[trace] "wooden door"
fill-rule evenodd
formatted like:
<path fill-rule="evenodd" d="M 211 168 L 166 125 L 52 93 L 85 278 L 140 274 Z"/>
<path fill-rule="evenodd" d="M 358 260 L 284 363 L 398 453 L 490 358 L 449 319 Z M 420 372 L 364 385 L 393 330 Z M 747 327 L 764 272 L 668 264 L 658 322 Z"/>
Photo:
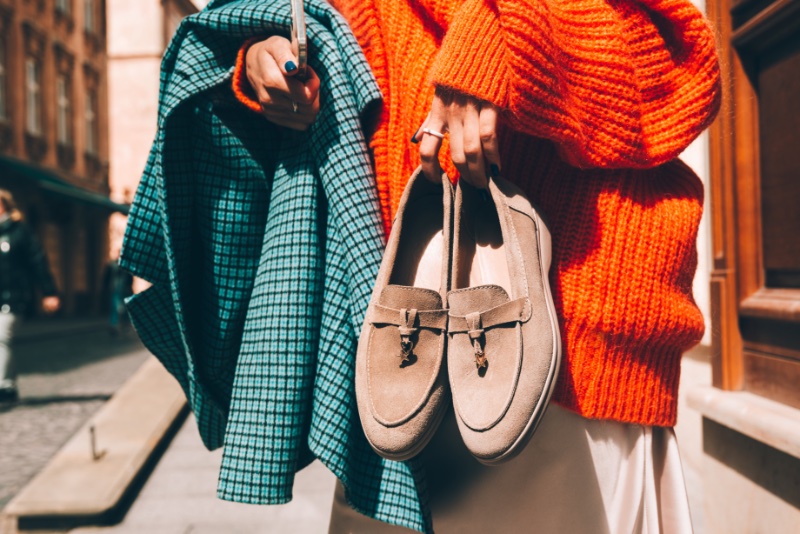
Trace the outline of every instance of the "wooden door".
<path fill-rule="evenodd" d="M 711 286 L 713 326 L 712 334 L 714 385 L 726 389 L 744 389 L 800 409 L 800 0 L 710 0 L 709 16 L 719 31 L 721 56 L 725 82 L 723 108 L 711 131 L 711 200 L 714 262 Z"/>

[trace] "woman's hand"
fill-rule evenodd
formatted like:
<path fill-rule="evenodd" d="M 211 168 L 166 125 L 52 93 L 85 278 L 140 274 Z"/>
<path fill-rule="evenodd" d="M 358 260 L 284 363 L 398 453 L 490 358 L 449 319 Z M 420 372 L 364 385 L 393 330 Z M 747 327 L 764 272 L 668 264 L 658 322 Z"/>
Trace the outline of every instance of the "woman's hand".
<path fill-rule="evenodd" d="M 282 37 L 274 36 L 254 44 L 248 49 L 245 60 L 247 77 L 261 106 L 263 115 L 273 123 L 296 130 L 306 130 L 314 121 L 319 111 L 319 93 L 320 81 L 316 74 L 310 67 L 306 67 L 306 80 L 297 79 L 297 59 L 292 53 L 290 41 Z"/>
<path fill-rule="evenodd" d="M 420 153 L 423 172 L 428 179 L 439 183 L 442 171 L 439 164 L 438 155 L 443 140 L 435 135 L 422 131 L 426 128 L 434 132 L 449 132 L 451 157 L 462 178 L 478 187 L 485 187 L 487 183 L 487 171 L 493 175 L 500 174 L 500 162 L 496 131 L 498 111 L 494 105 L 476 99 L 468 95 L 437 88 L 430 114 L 413 138 L 416 142 L 420 142 Z"/>

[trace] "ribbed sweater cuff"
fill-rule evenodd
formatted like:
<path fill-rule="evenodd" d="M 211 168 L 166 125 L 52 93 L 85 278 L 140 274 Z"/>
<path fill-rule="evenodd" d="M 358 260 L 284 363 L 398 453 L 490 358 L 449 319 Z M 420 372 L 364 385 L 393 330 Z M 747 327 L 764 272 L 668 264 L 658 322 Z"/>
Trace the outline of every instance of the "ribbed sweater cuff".
<path fill-rule="evenodd" d="M 239 50 L 237 54 L 232 80 L 232 88 L 237 100 L 250 110 L 259 113 L 261 112 L 261 106 L 259 103 L 246 75 L 246 56 L 250 46 L 261 40 L 261 38 L 251 38 L 246 41 Z"/>
<path fill-rule="evenodd" d="M 505 48 L 497 12 L 484 0 L 467 0 L 455 15 L 451 23 L 430 71 L 430 80 L 439 87 L 445 87 L 468 94 L 502 108 L 507 106 L 507 70 L 505 58 Z"/>
<path fill-rule="evenodd" d="M 565 344 L 570 350 L 569 358 L 565 359 L 557 389 L 552 400 L 586 418 L 616 421 L 651 426 L 675 426 L 677 418 L 678 390 L 680 377 L 680 360 L 684 350 L 671 342 L 636 345 L 629 340 L 615 341 L 596 331 L 566 328 Z"/>

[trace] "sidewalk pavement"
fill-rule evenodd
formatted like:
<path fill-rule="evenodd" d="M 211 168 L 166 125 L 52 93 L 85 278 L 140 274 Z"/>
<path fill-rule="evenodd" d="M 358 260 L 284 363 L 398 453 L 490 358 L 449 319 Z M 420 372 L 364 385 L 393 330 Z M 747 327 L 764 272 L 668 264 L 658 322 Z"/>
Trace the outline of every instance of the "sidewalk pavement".
<path fill-rule="evenodd" d="M 175 437 L 134 503 L 120 524 L 112 527 L 85 527 L 72 530 L 70 534 L 275 534 L 323 534 L 327 532 L 336 478 L 319 462 L 315 462 L 297 475 L 294 487 L 294 498 L 289 504 L 274 506 L 245 505 L 218 500 L 216 496 L 217 477 L 221 460 L 221 449 L 210 453 L 202 446 L 194 418 L 190 416 Z"/>
<path fill-rule="evenodd" d="M 15 349 L 19 374 L 18 385 L 21 397 L 19 403 L 0 405 L 0 510 L 36 475 L 59 449 L 136 371 L 150 356 L 132 331 L 113 338 L 104 330 L 105 323 L 95 321 L 93 330 L 90 321 L 54 320 L 28 323 L 30 337 L 17 345 Z"/>
<path fill-rule="evenodd" d="M 294 488 L 294 500 L 286 505 L 274 506 L 254 506 L 227 502 L 216 499 L 216 487 L 222 451 L 209 452 L 202 446 L 194 419 L 190 416 L 176 435 L 121 523 L 111 527 L 88 527 L 72 530 L 71 534 L 261 534 L 273 533 L 324 534 L 327 530 L 335 480 L 334 476 L 317 461 L 298 474 Z M 701 417 L 685 406 L 682 398 L 681 417 L 677 429 L 696 534 L 704 532 L 703 501 L 703 488 L 698 472 L 700 466 L 698 460 L 702 450 Z M 695 385 L 710 382 L 710 367 L 707 354 L 699 352 L 683 359 L 682 396 Z"/>
<path fill-rule="evenodd" d="M 175 437 L 121 524 L 114 527 L 89 527 L 73 530 L 70 534 L 269 534 L 275 533 L 323 534 L 327 532 L 335 481 L 335 477 L 317 461 L 297 475 L 293 502 L 278 506 L 252 506 L 221 501 L 216 498 L 216 485 L 222 451 L 208 452 L 201 443 L 194 418 L 190 416 Z M 699 472 L 702 449 L 701 416 L 685 406 L 685 395 L 693 386 L 710 383 L 710 366 L 707 352 L 699 349 L 684 357 L 681 393 L 681 417 L 677 429 L 693 520 L 695 534 L 702 534 L 705 530 L 703 511 L 703 489 Z"/>

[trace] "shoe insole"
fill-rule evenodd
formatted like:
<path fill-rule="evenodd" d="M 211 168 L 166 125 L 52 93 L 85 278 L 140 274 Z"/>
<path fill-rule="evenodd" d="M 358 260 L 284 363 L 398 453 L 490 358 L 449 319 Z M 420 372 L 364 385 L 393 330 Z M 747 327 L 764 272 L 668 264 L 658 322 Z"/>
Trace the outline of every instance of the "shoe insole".
<path fill-rule="evenodd" d="M 390 284 L 420 287 L 439 292 L 441 286 L 443 247 L 443 208 L 441 195 L 431 195 L 418 199 L 406 206 L 401 237 L 390 279 Z"/>
<path fill-rule="evenodd" d="M 468 227 L 472 228 L 475 249 L 471 264 L 469 276 L 469 287 L 493 284 L 501 287 L 511 295 L 510 278 L 502 232 L 496 209 L 492 201 L 477 201 L 470 206 L 471 213 L 466 215 L 473 219 Z"/>

